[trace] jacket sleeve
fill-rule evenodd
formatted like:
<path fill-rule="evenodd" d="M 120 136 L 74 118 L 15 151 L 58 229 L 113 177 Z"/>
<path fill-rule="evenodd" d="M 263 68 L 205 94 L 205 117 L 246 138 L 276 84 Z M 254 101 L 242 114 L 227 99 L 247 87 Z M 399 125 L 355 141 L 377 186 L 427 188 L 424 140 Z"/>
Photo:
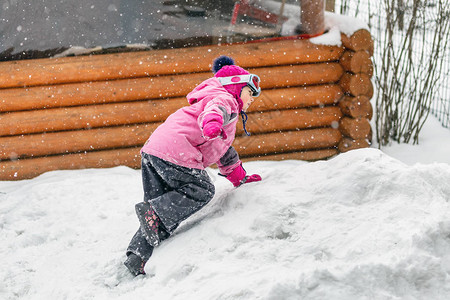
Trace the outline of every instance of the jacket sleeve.
<path fill-rule="evenodd" d="M 209 101 L 206 105 L 202 112 L 199 116 L 197 120 L 198 126 L 202 129 L 205 124 L 206 123 L 211 120 L 217 121 L 221 121 L 222 125 L 226 125 L 230 121 L 231 117 L 231 112 L 232 110 L 230 104 L 225 100 L 218 98 Z"/>
<path fill-rule="evenodd" d="M 236 150 L 231 146 L 230 146 L 226 153 L 221 157 L 217 164 L 219 168 L 219 172 L 223 175 L 227 176 L 229 174 L 237 167 L 242 163 L 239 158 L 239 156 Z"/>

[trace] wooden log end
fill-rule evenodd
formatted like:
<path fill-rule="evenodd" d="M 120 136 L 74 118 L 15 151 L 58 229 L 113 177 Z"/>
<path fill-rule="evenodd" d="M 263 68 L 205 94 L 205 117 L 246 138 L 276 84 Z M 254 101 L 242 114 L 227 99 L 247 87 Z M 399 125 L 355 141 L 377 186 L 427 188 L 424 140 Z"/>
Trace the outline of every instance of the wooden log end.
<path fill-rule="evenodd" d="M 345 118 L 342 118 L 339 124 L 339 129 L 344 136 L 349 137 L 350 137 L 356 140 L 359 139 L 364 139 L 368 137 L 371 131 L 371 127 L 368 119 L 364 118 L 356 119 L 348 117 L 343 117 Z"/>
<path fill-rule="evenodd" d="M 340 62 L 343 67 L 345 71 L 350 72 L 355 74 L 358 73 L 364 73 L 372 77 L 373 73 L 373 64 L 370 55 L 368 51 L 362 50 L 364 51 L 346 51 L 341 58 Z"/>
<path fill-rule="evenodd" d="M 357 139 L 355 140 L 351 138 L 345 137 L 339 142 L 338 148 L 339 152 L 343 153 L 348 152 L 348 151 L 357 149 L 370 147 L 370 142 L 366 139 Z"/>
<path fill-rule="evenodd" d="M 343 44 L 345 48 L 355 51 L 365 50 L 370 51 L 373 49 L 373 40 L 371 36 L 370 32 L 365 29 L 359 29 L 350 36 L 344 35 L 346 34 L 341 34 L 342 45 Z"/>
<path fill-rule="evenodd" d="M 356 96 L 365 95 L 371 98 L 373 95 L 373 85 L 369 76 L 369 75 L 362 73 L 355 74 L 347 72 L 341 78 L 339 83 L 346 94 Z"/>
<path fill-rule="evenodd" d="M 358 119 L 361 118 L 366 118 L 371 121 L 373 114 L 373 109 L 369 97 L 365 96 L 356 96 L 358 97 L 345 96 L 339 103 L 339 107 L 344 115 L 349 117 Z"/>

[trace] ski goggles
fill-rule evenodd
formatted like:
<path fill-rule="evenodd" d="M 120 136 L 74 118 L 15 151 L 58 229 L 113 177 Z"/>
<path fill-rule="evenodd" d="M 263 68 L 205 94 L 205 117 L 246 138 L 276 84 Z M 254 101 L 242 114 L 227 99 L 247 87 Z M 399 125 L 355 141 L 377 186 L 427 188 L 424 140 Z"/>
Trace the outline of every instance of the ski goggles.
<path fill-rule="evenodd" d="M 229 85 L 233 84 L 246 83 L 252 91 L 252 95 L 253 97 L 257 97 L 261 94 L 260 80 L 259 76 L 258 76 L 254 74 L 249 74 L 245 75 L 237 75 L 226 77 L 217 77 L 217 78 L 222 85 Z"/>

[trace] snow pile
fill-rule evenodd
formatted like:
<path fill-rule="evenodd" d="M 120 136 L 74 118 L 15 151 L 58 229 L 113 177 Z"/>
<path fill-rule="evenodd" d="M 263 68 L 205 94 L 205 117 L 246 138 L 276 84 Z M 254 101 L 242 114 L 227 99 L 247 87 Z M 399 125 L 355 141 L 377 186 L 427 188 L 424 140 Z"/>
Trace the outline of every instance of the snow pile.
<path fill-rule="evenodd" d="M 450 182 L 450 166 L 444 163 L 407 165 L 375 149 L 362 149 L 337 156 L 331 160 L 311 163 L 296 161 L 246 163 L 249 173 L 259 172 L 264 180 L 235 189 L 224 179 L 215 175 L 215 170 L 209 170 L 215 181 L 217 192 L 211 203 L 181 226 L 173 237 L 157 248 L 146 268 L 148 275 L 132 278 L 122 264 L 126 247 L 138 225 L 134 212 L 134 204 L 142 199 L 140 172 L 124 167 L 108 169 L 50 172 L 32 180 L 13 182 L 0 182 L 0 233 L 1 241 L 0 298 L 5 299 L 132 299 L 143 295 L 153 299 L 390 299 L 398 297 L 405 299 L 448 299 L 450 295 L 450 212 L 449 208 Z"/>

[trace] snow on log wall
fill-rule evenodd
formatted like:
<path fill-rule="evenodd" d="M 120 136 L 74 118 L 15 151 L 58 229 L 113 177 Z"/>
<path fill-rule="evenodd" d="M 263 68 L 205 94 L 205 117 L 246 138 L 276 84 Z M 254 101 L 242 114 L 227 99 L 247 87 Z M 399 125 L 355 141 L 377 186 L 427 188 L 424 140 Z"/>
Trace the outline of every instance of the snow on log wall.
<path fill-rule="evenodd" d="M 373 43 L 367 30 L 359 30 L 349 37 L 342 34 L 343 47 L 311 44 L 308 40 L 290 38 L 253 43 L 113 54 L 4 62 L 0 63 L 0 180 L 16 180 L 34 177 L 47 171 L 63 169 L 100 168 L 122 165 L 140 168 L 140 149 L 154 129 L 177 109 L 188 104 L 184 96 L 202 81 L 212 76 L 211 62 L 220 55 L 228 55 L 234 58 L 236 63 L 261 77 L 263 92 L 250 108 L 247 130 L 253 135 L 246 138 L 240 123 L 234 145 L 243 160 L 268 159 L 272 160 L 289 159 L 313 160 L 324 159 L 352 149 L 369 146 L 371 135 L 369 121 L 372 116 L 371 98 L 374 91 L 370 79 L 373 70 L 370 58 L 373 50 Z"/>

